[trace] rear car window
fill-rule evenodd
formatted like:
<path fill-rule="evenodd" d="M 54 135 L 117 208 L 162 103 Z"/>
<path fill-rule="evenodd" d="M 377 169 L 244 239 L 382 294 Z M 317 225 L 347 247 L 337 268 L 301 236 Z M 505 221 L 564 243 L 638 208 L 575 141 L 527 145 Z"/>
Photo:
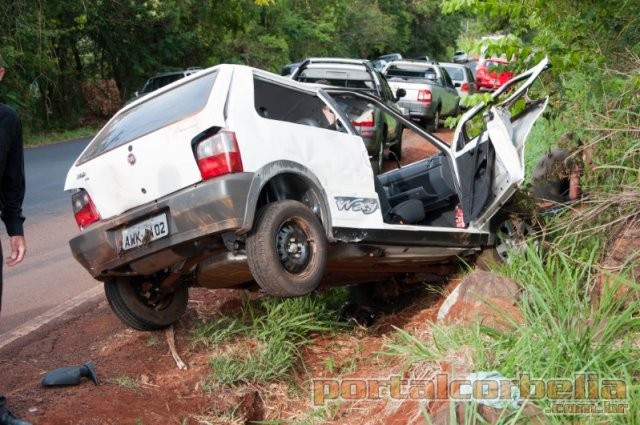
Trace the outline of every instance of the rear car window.
<path fill-rule="evenodd" d="M 259 115 L 264 118 L 324 128 L 328 127 L 329 123 L 324 112 L 326 106 L 324 102 L 316 96 L 289 88 L 267 81 L 254 77 L 254 96 L 255 108 Z"/>
<path fill-rule="evenodd" d="M 375 84 L 370 73 L 365 70 L 345 70 L 330 68 L 305 68 L 296 79 L 301 82 L 314 83 L 318 82 L 334 86 L 361 89 L 375 89 Z"/>
<path fill-rule="evenodd" d="M 158 96 L 153 97 L 122 113 L 112 119 L 98 134 L 78 160 L 76 164 L 81 164 L 144 135 L 181 120 L 190 115 L 194 114 L 204 108 L 218 73 L 214 71 L 176 87 Z"/>
<path fill-rule="evenodd" d="M 465 81 L 463 69 L 462 68 L 452 67 L 445 67 L 448 73 L 452 80 L 461 81 Z"/>
<path fill-rule="evenodd" d="M 432 80 L 438 77 L 435 69 L 431 67 L 408 65 L 390 65 L 385 72 L 387 78 L 398 77 L 409 78 L 424 79 L 428 79 Z"/>

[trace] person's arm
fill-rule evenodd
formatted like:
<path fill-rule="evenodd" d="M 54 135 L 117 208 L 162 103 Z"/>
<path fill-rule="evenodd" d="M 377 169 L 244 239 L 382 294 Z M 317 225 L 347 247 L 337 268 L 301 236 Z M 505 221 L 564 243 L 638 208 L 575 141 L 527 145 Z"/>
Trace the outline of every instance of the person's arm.
<path fill-rule="evenodd" d="M 0 183 L 0 197 L 1 209 L 0 218 L 4 223 L 10 237 L 11 253 L 5 262 L 9 265 L 14 265 L 22 261 L 27 248 L 24 237 L 22 207 L 25 191 L 24 157 L 21 122 L 15 111 L 5 106 L 0 111 L 0 165 L 2 172 Z"/>
<path fill-rule="evenodd" d="M 11 252 L 10 256 L 6 258 L 6 263 L 9 267 L 17 264 L 22 261 L 26 252 L 26 242 L 24 236 L 20 235 L 21 236 L 11 236 L 10 238 Z"/>

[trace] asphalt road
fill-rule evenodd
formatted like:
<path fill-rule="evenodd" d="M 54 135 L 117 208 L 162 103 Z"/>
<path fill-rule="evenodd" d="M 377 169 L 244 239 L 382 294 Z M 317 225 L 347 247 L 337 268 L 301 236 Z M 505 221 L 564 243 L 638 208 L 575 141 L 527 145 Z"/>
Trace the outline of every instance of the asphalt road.
<path fill-rule="evenodd" d="M 29 149 L 25 150 L 25 167 L 27 187 L 23 210 L 26 217 L 25 230 L 27 253 L 23 262 L 13 267 L 4 266 L 4 288 L 2 312 L 0 319 L 0 344 L 11 337 L 11 333 L 30 322 L 37 322 L 38 318 L 73 298 L 90 290 L 96 290 L 97 282 L 75 261 L 70 252 L 68 240 L 79 232 L 73 216 L 70 199 L 70 194 L 63 191 L 66 174 L 73 161 L 88 143 L 89 138 Z M 5 258 L 9 254 L 8 239 L 4 225 L 0 225 L 0 237 Z"/>

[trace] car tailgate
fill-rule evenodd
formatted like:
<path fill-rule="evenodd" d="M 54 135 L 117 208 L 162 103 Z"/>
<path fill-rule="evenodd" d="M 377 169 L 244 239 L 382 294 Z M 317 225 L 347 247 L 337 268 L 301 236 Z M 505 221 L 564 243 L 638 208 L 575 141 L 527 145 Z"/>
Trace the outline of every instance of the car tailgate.
<path fill-rule="evenodd" d="M 112 217 L 130 209 L 158 199 L 202 180 L 192 149 L 191 142 L 194 137 L 206 129 L 215 126 L 224 127 L 224 101 L 220 102 L 214 99 L 225 99 L 231 76 L 221 72 L 211 92 L 211 96 L 207 95 L 205 106 L 193 115 L 188 115 L 177 121 L 166 125 L 82 162 L 83 155 L 70 169 L 65 184 L 65 190 L 84 189 L 88 192 L 100 215 L 104 219 Z"/>
<path fill-rule="evenodd" d="M 70 170 L 65 189 L 84 188 L 89 194 L 102 218 L 108 218 L 119 214 L 129 209 L 152 201 L 202 180 L 191 149 L 190 141 L 197 133 L 196 128 L 164 128 L 106 153 Z"/>
<path fill-rule="evenodd" d="M 400 88 L 405 89 L 406 95 L 401 99 L 403 100 L 416 102 L 418 99 L 418 95 L 421 90 L 433 90 L 431 84 L 423 83 L 416 83 L 405 81 L 391 79 L 393 80 L 388 80 L 388 83 L 394 93 Z"/>

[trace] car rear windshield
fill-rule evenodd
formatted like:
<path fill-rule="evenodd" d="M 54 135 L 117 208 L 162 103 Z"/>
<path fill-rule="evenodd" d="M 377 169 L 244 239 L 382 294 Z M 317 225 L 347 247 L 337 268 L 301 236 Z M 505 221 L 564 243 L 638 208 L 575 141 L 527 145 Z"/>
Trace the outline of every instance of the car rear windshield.
<path fill-rule="evenodd" d="M 399 78 L 422 79 L 434 80 L 437 78 L 437 74 L 435 68 L 431 67 L 420 66 L 410 65 L 395 65 L 391 64 L 385 72 L 386 78 L 401 77 Z"/>
<path fill-rule="evenodd" d="M 153 97 L 114 117 L 97 135 L 78 160 L 77 164 L 83 163 L 111 150 L 147 134 L 180 120 L 201 110 L 205 105 L 218 72 L 211 72 L 172 89 L 158 96 Z"/>
<path fill-rule="evenodd" d="M 370 73 L 365 70 L 339 70 L 331 68 L 308 68 L 303 70 L 297 79 L 298 81 L 310 83 L 320 83 L 335 86 L 359 89 L 375 90 L 375 84 Z"/>
<path fill-rule="evenodd" d="M 464 81 L 464 73 L 462 68 L 454 67 L 445 67 L 445 68 L 449 74 L 452 80 L 460 81 Z"/>

